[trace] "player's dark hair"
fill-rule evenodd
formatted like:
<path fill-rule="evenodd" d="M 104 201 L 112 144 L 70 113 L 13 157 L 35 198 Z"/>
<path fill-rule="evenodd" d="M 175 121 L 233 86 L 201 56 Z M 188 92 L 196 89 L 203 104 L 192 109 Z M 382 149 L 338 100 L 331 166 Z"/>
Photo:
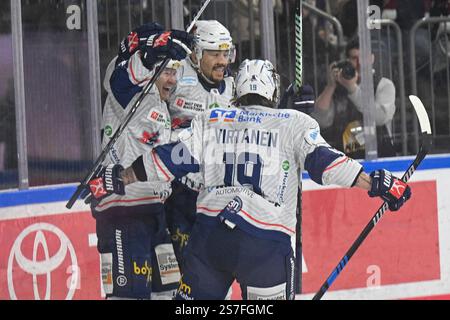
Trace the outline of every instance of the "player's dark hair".
<path fill-rule="evenodd" d="M 243 96 L 242 96 L 236 100 L 235 104 L 238 106 L 242 106 L 257 105 L 263 106 L 271 108 L 275 108 L 275 104 L 264 97 L 261 96 L 257 94 L 247 94 Z"/>

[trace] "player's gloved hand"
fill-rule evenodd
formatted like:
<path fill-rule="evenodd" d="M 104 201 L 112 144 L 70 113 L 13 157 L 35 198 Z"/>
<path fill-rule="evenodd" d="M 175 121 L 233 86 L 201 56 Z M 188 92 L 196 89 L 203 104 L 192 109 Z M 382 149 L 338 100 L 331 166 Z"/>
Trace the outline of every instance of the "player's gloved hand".
<path fill-rule="evenodd" d="M 282 100 L 281 98 L 279 109 L 292 109 L 297 110 L 304 113 L 309 114 L 314 110 L 315 96 L 313 88 L 309 85 L 305 84 L 296 93 L 295 87 L 295 83 L 292 83 L 287 89 L 283 95 Z"/>
<path fill-rule="evenodd" d="M 370 174 L 372 181 L 371 189 L 368 193 L 370 197 L 375 197 L 379 196 L 384 200 L 388 202 L 389 208 L 391 211 L 395 211 L 399 210 L 402 205 L 411 197 L 411 190 L 409 186 L 405 183 L 396 177 L 391 174 L 393 173 L 383 169 L 374 171 Z"/>
<path fill-rule="evenodd" d="M 120 43 L 118 55 L 117 64 L 125 60 L 129 60 L 129 59 L 138 49 L 146 44 L 149 37 L 156 34 L 161 33 L 164 29 L 164 27 L 158 23 L 154 22 L 142 25 L 138 27 L 129 33 Z"/>
<path fill-rule="evenodd" d="M 314 90 L 313 90 L 312 86 L 306 84 L 302 86 L 301 86 L 298 93 L 293 95 L 292 108 L 299 111 L 303 112 L 307 114 L 311 114 L 314 110 L 315 98 Z"/>
<path fill-rule="evenodd" d="M 85 190 L 86 191 L 81 194 L 81 198 L 85 199 L 85 203 L 91 203 L 95 206 L 104 198 L 112 194 L 125 195 L 125 187 L 121 177 L 121 173 L 124 169 L 122 165 L 116 164 L 117 165 L 111 164 L 105 167 L 101 165 L 95 175 L 93 179 L 88 182 L 89 189 Z"/>
<path fill-rule="evenodd" d="M 169 58 L 175 60 L 181 60 L 185 59 L 187 55 L 191 53 L 190 47 L 192 46 L 194 37 L 186 32 L 177 30 L 163 32 L 150 36 L 143 51 L 142 62 L 147 69 L 152 70 L 156 64 L 166 58 Z"/>

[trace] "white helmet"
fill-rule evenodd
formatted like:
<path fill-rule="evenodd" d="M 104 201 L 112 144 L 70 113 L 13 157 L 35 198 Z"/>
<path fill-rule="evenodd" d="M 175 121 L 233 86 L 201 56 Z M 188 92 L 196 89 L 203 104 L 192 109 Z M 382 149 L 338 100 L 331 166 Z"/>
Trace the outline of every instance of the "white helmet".
<path fill-rule="evenodd" d="M 221 23 L 216 20 L 200 20 L 196 22 L 194 29 L 194 51 L 197 59 L 197 63 L 195 66 L 198 68 L 203 55 L 203 50 L 214 50 L 225 51 L 229 49 L 230 63 L 234 62 L 235 50 L 230 33 Z"/>
<path fill-rule="evenodd" d="M 267 60 L 249 60 L 247 59 L 241 63 L 235 80 L 236 86 L 236 100 L 248 94 L 256 94 L 261 96 L 272 102 L 275 107 L 278 104 L 280 87 L 280 79 L 272 63 Z"/>
<path fill-rule="evenodd" d="M 170 69 L 174 69 L 176 70 L 181 66 L 181 62 L 178 60 L 173 60 L 171 59 L 166 66 L 166 68 Z"/>

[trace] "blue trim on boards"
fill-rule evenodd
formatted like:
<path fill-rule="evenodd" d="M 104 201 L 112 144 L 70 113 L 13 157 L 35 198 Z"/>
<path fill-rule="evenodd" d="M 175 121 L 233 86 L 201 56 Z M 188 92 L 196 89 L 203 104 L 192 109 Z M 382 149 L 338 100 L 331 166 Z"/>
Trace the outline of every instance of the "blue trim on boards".
<path fill-rule="evenodd" d="M 71 195 L 75 192 L 76 186 L 60 186 L 56 187 L 46 187 L 42 188 L 19 191 L 9 191 L 0 193 L 0 208 L 25 205 L 54 202 L 67 201 L 70 199 Z"/>
<path fill-rule="evenodd" d="M 10 207 L 14 206 L 35 204 L 68 201 L 71 196 L 75 191 L 77 185 L 66 185 L 62 186 L 55 186 L 41 187 L 22 191 L 12 190 L 0 192 L 0 208 Z M 361 162 L 366 172 L 370 172 L 377 169 L 384 168 L 393 172 L 402 172 L 406 170 L 415 157 L 403 157 L 401 158 L 389 158 L 381 160 L 371 161 L 365 161 Z M 425 170 L 450 168 L 450 155 L 429 155 L 420 165 L 418 170 Z M 304 173 L 302 177 L 305 179 L 310 179 L 308 174 Z"/>

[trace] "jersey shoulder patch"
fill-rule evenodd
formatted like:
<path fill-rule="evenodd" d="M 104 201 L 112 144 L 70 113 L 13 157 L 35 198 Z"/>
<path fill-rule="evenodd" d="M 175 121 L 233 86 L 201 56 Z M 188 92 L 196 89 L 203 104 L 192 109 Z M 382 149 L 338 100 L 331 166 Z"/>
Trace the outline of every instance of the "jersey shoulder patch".
<path fill-rule="evenodd" d="M 196 86 L 198 83 L 199 82 L 197 77 L 195 76 L 185 76 L 178 80 L 178 85 L 183 86 Z"/>

